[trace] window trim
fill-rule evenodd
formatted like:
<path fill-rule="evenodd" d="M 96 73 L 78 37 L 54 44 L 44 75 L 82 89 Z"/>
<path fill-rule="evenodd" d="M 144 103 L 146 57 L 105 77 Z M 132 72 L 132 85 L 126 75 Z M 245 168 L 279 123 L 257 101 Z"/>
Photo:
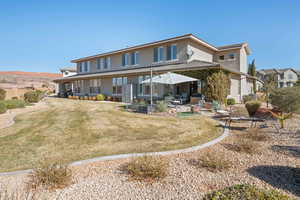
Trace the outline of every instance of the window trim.
<path fill-rule="evenodd" d="M 236 53 L 229 53 L 227 54 L 228 58 L 227 60 L 229 61 L 233 61 L 236 60 Z M 230 58 L 230 55 L 233 55 L 233 58 Z"/>

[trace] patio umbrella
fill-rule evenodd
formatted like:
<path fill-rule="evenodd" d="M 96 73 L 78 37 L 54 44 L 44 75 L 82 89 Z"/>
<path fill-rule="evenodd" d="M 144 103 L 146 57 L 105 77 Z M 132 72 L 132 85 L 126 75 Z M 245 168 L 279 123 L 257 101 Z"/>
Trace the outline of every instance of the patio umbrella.
<path fill-rule="evenodd" d="M 188 82 L 197 81 L 197 79 L 182 75 L 170 72 L 167 72 L 167 73 L 155 76 L 152 79 L 152 83 L 168 84 L 172 85 L 181 83 Z M 143 83 L 151 83 L 151 78 L 143 81 L 141 82 Z"/>

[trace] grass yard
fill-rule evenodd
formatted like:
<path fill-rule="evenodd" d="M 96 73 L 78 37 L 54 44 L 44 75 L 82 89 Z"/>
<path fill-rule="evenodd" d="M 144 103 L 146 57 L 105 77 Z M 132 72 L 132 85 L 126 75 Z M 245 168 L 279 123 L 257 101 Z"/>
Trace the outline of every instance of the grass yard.
<path fill-rule="evenodd" d="M 61 158 L 68 162 L 100 156 L 125 153 L 161 151 L 185 148 L 207 142 L 219 136 L 222 132 L 215 121 L 201 116 L 192 116 L 181 118 L 172 117 L 154 116 L 125 112 L 120 104 L 113 103 L 82 101 L 63 99 L 50 98 L 46 100 L 47 102 L 47 108 L 16 116 L 16 122 L 13 126 L 4 129 L 0 129 L 0 170 L 1 172 L 32 168 L 43 158 Z"/>

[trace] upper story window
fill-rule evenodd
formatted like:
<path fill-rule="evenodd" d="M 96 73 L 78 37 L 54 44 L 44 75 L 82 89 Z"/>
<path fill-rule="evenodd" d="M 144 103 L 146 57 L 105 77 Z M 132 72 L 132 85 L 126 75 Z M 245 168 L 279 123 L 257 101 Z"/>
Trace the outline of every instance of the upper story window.
<path fill-rule="evenodd" d="M 111 68 L 111 59 L 110 57 L 107 57 L 103 58 L 97 59 L 97 69 L 99 70 L 103 69 L 107 69 Z"/>
<path fill-rule="evenodd" d="M 162 46 L 158 47 L 156 47 L 154 48 L 153 61 L 156 62 L 160 62 L 164 60 L 164 47 Z"/>
<path fill-rule="evenodd" d="M 235 54 L 234 53 L 230 53 L 229 55 L 228 53 L 228 59 L 231 60 L 235 60 Z"/>
<path fill-rule="evenodd" d="M 129 64 L 129 53 L 126 53 L 122 55 L 122 66 L 128 66 Z"/>
<path fill-rule="evenodd" d="M 176 60 L 177 58 L 177 45 L 175 44 L 171 44 L 173 45 L 167 46 L 167 60 Z"/>
<path fill-rule="evenodd" d="M 225 60 L 225 56 L 224 55 L 220 55 L 219 58 L 220 61 L 224 61 Z"/>
<path fill-rule="evenodd" d="M 136 52 L 131 53 L 131 64 L 134 65 L 138 65 L 139 63 L 139 52 L 136 51 Z"/>
<path fill-rule="evenodd" d="M 87 61 L 79 63 L 79 72 L 89 72 L 90 68 L 90 61 Z"/>
<path fill-rule="evenodd" d="M 284 74 L 282 74 L 284 73 L 280 74 L 280 79 L 284 79 Z"/>

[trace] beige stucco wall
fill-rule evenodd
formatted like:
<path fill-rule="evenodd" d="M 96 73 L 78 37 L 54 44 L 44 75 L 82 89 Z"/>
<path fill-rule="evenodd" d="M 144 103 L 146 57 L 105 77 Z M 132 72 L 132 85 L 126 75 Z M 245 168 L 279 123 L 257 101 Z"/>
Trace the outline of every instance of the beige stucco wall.
<path fill-rule="evenodd" d="M 153 48 L 163 46 L 164 48 L 164 61 L 160 62 L 160 64 L 172 62 L 172 61 L 167 61 L 166 58 L 167 52 L 167 45 L 176 44 L 177 44 L 177 59 L 173 61 L 185 61 L 187 58 L 186 54 L 188 41 L 186 40 L 181 40 L 183 41 L 179 41 L 170 43 L 166 43 L 162 45 L 155 46 L 149 47 L 127 52 L 123 52 L 125 53 L 129 53 L 130 54 L 136 51 L 140 52 L 139 53 L 139 64 L 134 66 L 136 66 L 145 67 L 155 63 L 153 61 Z M 132 67 L 132 65 L 124 66 L 122 66 L 122 57 L 123 53 L 117 53 L 119 54 L 114 54 L 109 56 L 111 59 L 111 68 L 106 70 L 117 69 L 125 69 L 128 67 Z M 90 73 L 92 73 L 102 71 L 106 71 L 104 70 L 97 70 L 97 58 L 96 60 L 95 58 L 90 60 L 90 68 L 89 72 L 79 72 L 79 63 L 77 63 L 77 70 L 79 74 Z M 131 61 L 131 56 L 129 62 L 130 63 Z"/>
<path fill-rule="evenodd" d="M 213 56 L 214 52 L 206 47 L 203 46 L 196 43 L 197 42 L 190 41 L 187 46 L 188 51 L 189 50 L 192 50 L 193 54 L 189 59 L 189 61 L 194 60 L 199 60 L 203 61 L 212 62 L 213 60 Z"/>
<path fill-rule="evenodd" d="M 229 67 L 231 69 L 240 71 L 240 61 L 241 57 L 240 54 L 240 50 L 238 49 L 235 50 L 231 50 L 219 52 L 215 54 L 214 53 L 213 61 L 216 62 L 220 63 L 221 65 Z M 235 59 L 230 60 L 228 59 L 228 55 L 232 53 L 236 54 L 235 55 Z M 219 60 L 219 56 L 220 56 L 223 55 L 225 56 L 225 60 Z"/>

